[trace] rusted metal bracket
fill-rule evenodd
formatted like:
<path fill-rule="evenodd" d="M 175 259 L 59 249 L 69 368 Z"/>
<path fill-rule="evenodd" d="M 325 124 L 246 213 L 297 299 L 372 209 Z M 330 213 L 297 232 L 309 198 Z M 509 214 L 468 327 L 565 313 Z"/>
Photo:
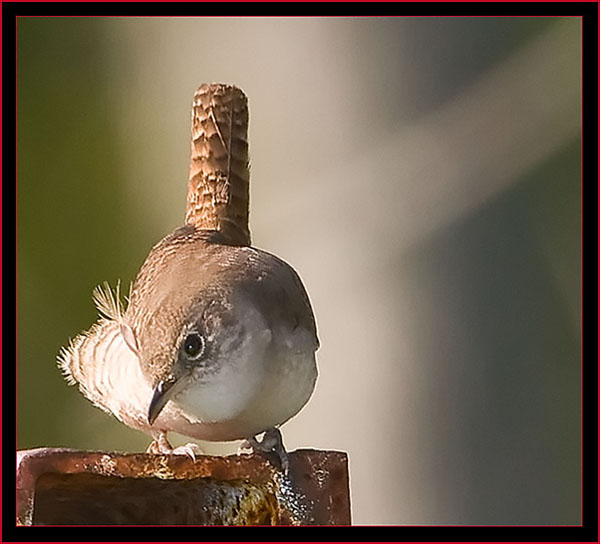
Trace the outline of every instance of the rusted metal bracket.
<path fill-rule="evenodd" d="M 79 451 L 70 449 L 41 448 L 17 452 L 17 524 L 22 525 L 243 525 L 349 525 L 351 521 L 347 455 L 341 451 L 297 450 L 289 454 L 290 468 L 287 476 L 259 455 L 203 456 L 137 454 Z"/>

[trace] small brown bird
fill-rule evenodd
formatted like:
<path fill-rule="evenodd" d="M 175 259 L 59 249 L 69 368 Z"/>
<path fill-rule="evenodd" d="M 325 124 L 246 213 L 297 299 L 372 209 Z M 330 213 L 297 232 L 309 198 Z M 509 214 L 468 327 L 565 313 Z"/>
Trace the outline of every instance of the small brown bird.
<path fill-rule="evenodd" d="M 91 329 L 77 336 L 59 355 L 59 365 L 69 383 L 78 385 L 85 397 L 129 426 L 149 433 L 154 439 L 148 451 L 167 453 L 173 451 L 165 435 L 169 430 L 201 440 L 224 441 L 246 439 L 253 448 L 278 457 L 284 469 L 288 464 L 278 427 L 299 412 L 311 396 L 317 377 L 315 353 L 319 346 L 312 308 L 299 276 L 287 263 L 267 252 L 251 247 L 248 225 L 249 200 L 248 111 L 246 95 L 237 87 L 221 84 L 203 84 L 195 93 L 192 111 L 192 149 L 185 224 L 161 240 L 149 253 L 132 286 L 126 310 L 121 302 L 118 287 L 114 294 L 107 285 L 94 291 L 94 300 L 102 316 Z M 262 443 L 255 438 L 265 431 Z"/>

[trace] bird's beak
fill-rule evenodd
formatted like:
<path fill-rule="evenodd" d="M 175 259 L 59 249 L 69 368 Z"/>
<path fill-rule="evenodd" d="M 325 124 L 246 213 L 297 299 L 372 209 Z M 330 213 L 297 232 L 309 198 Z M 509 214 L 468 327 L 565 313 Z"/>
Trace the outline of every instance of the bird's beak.
<path fill-rule="evenodd" d="M 167 378 L 169 379 L 159 381 L 154 390 L 152 398 L 149 406 L 147 418 L 150 425 L 153 424 L 166 404 L 172 397 L 175 392 L 175 388 L 174 387 L 178 380 L 174 378 Z"/>

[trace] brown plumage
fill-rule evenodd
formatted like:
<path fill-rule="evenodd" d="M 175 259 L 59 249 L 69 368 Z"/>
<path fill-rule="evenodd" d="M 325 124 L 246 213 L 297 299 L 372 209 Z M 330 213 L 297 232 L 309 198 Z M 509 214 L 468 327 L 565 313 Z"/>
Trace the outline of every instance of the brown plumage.
<path fill-rule="evenodd" d="M 133 285 L 124 319 L 131 327 L 141 346 L 151 346 L 154 351 L 160 346 L 170 346 L 175 339 L 167 337 L 180 329 L 191 312 L 200 307 L 211 309 L 213 314 L 221 313 L 219 306 L 228 305 L 230 300 L 241 294 L 260 310 L 271 330 L 277 327 L 292 331 L 299 327 L 310 333 L 315 352 L 319 345 L 314 317 L 308 296 L 297 273 L 286 263 L 274 255 L 256 248 L 217 243 L 219 236 L 213 232 L 200 230 L 188 225 L 177 229 L 158 243 L 152 250 L 142 266 Z M 168 373 L 171 359 L 167 356 L 142 367 L 154 384 Z M 161 325 L 167 310 L 171 320 L 163 332 Z M 223 308 L 223 320 L 229 308 Z"/>

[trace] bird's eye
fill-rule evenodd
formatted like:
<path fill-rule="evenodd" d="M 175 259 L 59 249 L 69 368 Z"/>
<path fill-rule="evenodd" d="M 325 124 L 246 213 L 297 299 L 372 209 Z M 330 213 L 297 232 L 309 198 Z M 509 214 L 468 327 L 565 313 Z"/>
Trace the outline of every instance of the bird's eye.
<path fill-rule="evenodd" d="M 202 354 L 204 352 L 205 344 L 204 338 L 198 333 L 191 333 L 186 337 L 183 345 L 184 351 L 189 358 L 195 359 L 199 358 Z"/>

